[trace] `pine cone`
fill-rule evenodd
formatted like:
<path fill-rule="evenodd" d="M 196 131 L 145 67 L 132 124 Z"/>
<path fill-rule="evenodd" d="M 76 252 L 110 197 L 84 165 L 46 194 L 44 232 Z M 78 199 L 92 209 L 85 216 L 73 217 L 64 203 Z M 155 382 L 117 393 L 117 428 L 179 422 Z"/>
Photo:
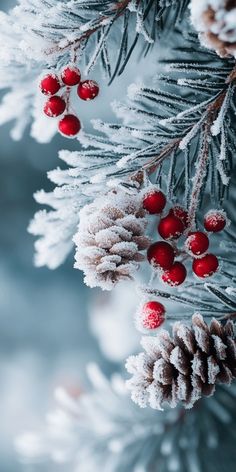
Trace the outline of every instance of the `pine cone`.
<path fill-rule="evenodd" d="M 232 56 L 236 57 L 236 0 L 220 0 L 216 1 L 210 0 L 204 0 L 200 2 L 197 0 L 192 0 L 191 5 L 192 21 L 194 26 L 200 33 L 200 39 L 203 45 L 211 49 L 214 49 L 220 57 L 228 57 Z"/>
<path fill-rule="evenodd" d="M 199 313 L 192 316 L 192 326 L 188 327 L 180 322 L 173 324 L 172 339 L 166 330 L 161 331 L 156 337 L 147 336 L 142 338 L 142 345 L 146 352 L 129 358 L 126 366 L 129 373 L 133 374 L 132 378 L 127 381 L 127 386 L 131 393 L 132 400 L 141 407 L 146 407 L 148 402 L 153 409 L 162 409 L 163 404 L 167 403 L 172 409 L 180 402 L 187 408 L 191 408 L 197 400 L 204 396 L 210 396 L 214 393 L 216 384 L 231 384 L 232 380 L 236 378 L 236 348 L 234 326 L 229 320 L 224 327 L 216 319 L 212 319 L 209 327 Z"/>
<path fill-rule="evenodd" d="M 151 241 L 145 235 L 145 231 L 147 223 L 145 216 L 145 211 L 142 206 L 141 198 L 138 194 L 132 195 L 127 194 L 120 190 L 110 192 L 103 197 L 96 199 L 93 203 L 86 206 L 80 211 L 80 222 L 77 233 L 73 239 L 77 247 L 75 259 L 75 267 L 84 271 L 86 284 L 91 287 L 100 286 L 102 289 L 111 290 L 116 283 L 124 279 L 132 279 L 133 274 L 137 271 L 139 264 L 145 257 L 139 252 L 146 249 Z"/>

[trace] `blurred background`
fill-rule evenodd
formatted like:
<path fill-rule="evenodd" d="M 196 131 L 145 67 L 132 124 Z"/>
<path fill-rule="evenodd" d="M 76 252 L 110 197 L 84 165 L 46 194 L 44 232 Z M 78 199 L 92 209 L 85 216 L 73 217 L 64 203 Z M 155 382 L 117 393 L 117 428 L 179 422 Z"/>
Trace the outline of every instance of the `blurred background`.
<path fill-rule="evenodd" d="M 9 130 L 6 126 L 0 129 L 1 146 L 0 155 L 0 206 L 1 210 L 0 255 L 0 374 L 1 381 L 0 398 L 1 419 L 0 458 L 0 471 L 5 472 L 20 470 L 14 456 L 13 437 L 24 430 L 36 426 L 38 420 L 42 420 L 51 399 L 55 385 L 62 384 L 72 388 L 82 382 L 84 366 L 88 360 L 100 359 L 98 350 L 88 331 L 87 303 L 89 292 L 83 285 L 81 274 L 73 269 L 73 257 L 63 267 L 54 272 L 44 269 L 35 269 L 33 265 L 33 239 L 27 232 L 28 222 L 37 208 L 32 196 L 35 190 L 42 188 L 51 188 L 46 178 L 46 171 L 57 166 L 57 151 L 63 146 L 62 139 L 56 139 L 49 145 L 38 145 L 27 136 L 21 143 L 15 143 L 9 137 Z"/>

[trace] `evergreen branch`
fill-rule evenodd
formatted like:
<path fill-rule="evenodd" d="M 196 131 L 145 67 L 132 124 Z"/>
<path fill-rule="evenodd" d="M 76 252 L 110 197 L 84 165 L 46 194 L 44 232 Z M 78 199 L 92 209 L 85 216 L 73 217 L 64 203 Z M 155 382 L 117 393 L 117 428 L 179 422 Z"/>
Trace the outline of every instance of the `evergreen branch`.
<path fill-rule="evenodd" d="M 234 301 L 227 296 L 225 292 L 225 291 L 219 289 L 216 285 L 208 283 L 206 283 L 205 286 L 206 289 L 215 297 L 222 303 L 227 306 L 232 310 L 235 312 L 236 308 L 236 301 Z"/>
<path fill-rule="evenodd" d="M 109 22 L 111 27 L 113 22 L 115 22 L 124 12 L 132 1 L 133 0 L 121 0 L 114 4 L 113 2 L 111 9 L 109 10 L 107 15 L 100 16 L 94 21 L 95 25 L 87 30 L 78 38 L 72 41 L 68 41 L 62 48 L 59 43 L 53 48 L 48 49 L 44 50 L 46 55 L 51 55 L 51 54 L 64 52 L 69 49 L 76 51 L 80 47 L 80 43 L 92 36 L 96 32 L 102 28 Z M 141 0 L 137 0 L 137 5 L 139 4 Z M 109 20 L 112 16 L 112 21 Z"/>
<path fill-rule="evenodd" d="M 78 222 L 78 209 L 106 191 L 107 186 L 120 186 L 132 192 L 132 187 L 141 188 L 146 172 L 153 180 L 158 178 L 158 184 L 173 201 L 177 200 L 180 205 L 184 198 L 184 206 L 190 206 L 192 215 L 196 214 L 197 207 L 204 203 L 204 195 L 209 192 L 216 205 L 228 194 L 223 190 L 226 184 L 225 175 L 229 175 L 233 156 L 235 152 L 232 107 L 235 84 L 233 69 L 235 63 L 214 58 L 204 51 L 204 62 L 201 58 L 203 54 L 196 39 L 194 45 L 186 51 L 187 59 L 181 58 L 181 69 L 176 62 L 174 68 L 165 61 L 165 65 L 171 73 L 170 77 L 166 73 L 164 81 L 162 69 L 158 77 L 158 85 L 155 90 L 138 84 L 133 84 L 128 91 L 129 104 L 125 105 L 115 102 L 113 108 L 118 117 L 124 123 L 105 123 L 99 120 L 93 122 L 94 129 L 98 132 L 93 134 L 81 133 L 78 138 L 84 150 L 71 153 L 63 151 L 60 155 L 70 167 L 67 171 L 58 169 L 48 175 L 57 186 L 52 194 L 40 193 L 38 199 L 40 203 L 48 204 L 56 210 L 42 214 L 31 223 L 31 232 L 41 235 L 41 246 L 37 246 L 39 254 L 46 245 L 47 251 L 46 264 L 55 266 L 61 261 L 50 260 L 51 242 L 55 218 L 61 228 L 70 229 L 71 240 L 75 233 Z M 200 64 L 200 70 L 191 67 L 194 47 Z M 195 89 L 186 90 L 186 82 L 196 83 Z M 211 93 L 210 97 L 201 86 L 202 79 Z M 216 123 L 219 134 L 212 134 L 212 126 Z M 39 258 L 37 262 L 41 265 L 45 264 L 45 258 Z M 219 175 L 218 160 L 222 161 L 222 169 Z M 174 120 L 166 126 L 162 122 L 169 119 Z M 70 203 L 70 218 L 68 222 L 67 213 Z M 180 40 L 184 39 L 180 30 Z M 59 253 L 60 243 L 56 247 Z M 186 79 L 183 75 L 182 69 L 186 74 Z M 179 115 L 186 110 L 183 117 Z M 211 83 L 215 84 L 211 91 Z M 227 153 L 223 152 L 227 145 Z"/>
<path fill-rule="evenodd" d="M 205 136 L 203 148 L 204 148 L 203 154 L 205 155 L 205 159 L 208 154 L 209 148 L 207 141 L 207 135 L 209 138 L 210 132 L 210 126 L 212 125 L 216 112 L 221 109 L 222 104 L 226 95 L 225 87 L 221 93 L 217 94 L 216 98 L 210 99 L 206 102 L 208 106 L 207 107 L 205 112 L 203 112 L 203 116 L 201 120 L 203 123 L 207 123 L 203 126 L 205 127 L 204 136 Z M 164 158 L 169 156 L 172 151 L 179 146 L 182 141 L 183 141 L 184 137 L 174 140 L 166 145 L 158 156 L 154 157 L 151 161 L 146 163 L 143 167 L 143 169 L 152 173 Z M 186 129 L 185 136 L 192 130 L 196 123 L 195 123 L 190 127 Z M 192 113 L 196 107 L 194 107 L 183 113 Z M 181 113 L 175 117 L 174 116 L 172 120 L 182 117 Z M 205 104 L 200 104 L 199 106 L 203 107 Z M 160 121 L 163 122 L 163 120 Z"/>
<path fill-rule="evenodd" d="M 138 288 L 139 292 L 144 295 L 151 295 L 157 297 L 159 297 L 180 303 L 189 306 L 196 308 L 197 307 L 202 311 L 209 311 L 212 313 L 213 306 L 203 301 L 199 301 L 199 299 L 190 298 L 163 291 L 158 289 L 147 286 L 142 286 Z M 222 310 L 218 310 L 215 306 L 213 311 L 219 311 L 219 313 L 222 313 Z"/>
<path fill-rule="evenodd" d="M 109 77 L 110 83 L 115 77 L 123 72 L 141 36 L 144 40 L 144 44 L 153 45 L 157 27 L 159 31 L 164 30 L 165 22 L 173 18 L 172 28 L 176 21 L 180 21 L 180 17 L 168 15 L 171 7 L 178 12 L 187 8 L 186 0 L 172 0 L 163 4 L 162 0 L 132 0 L 106 1 L 73 0 L 69 2 L 63 2 L 55 0 L 21 0 L 19 6 L 14 8 L 12 15 L 18 30 L 22 31 L 22 35 L 27 44 L 27 49 L 34 52 L 34 56 L 54 67 L 58 68 L 68 62 L 68 57 L 73 62 L 77 63 L 84 58 L 87 73 L 97 62 L 99 58 Z M 117 58 L 108 53 L 113 42 L 118 50 Z M 37 51 L 37 45 L 35 40 L 41 39 L 41 45 Z M 147 54 L 149 48 L 143 47 L 143 53 Z M 85 54 L 89 48 L 89 56 Z M 90 62 L 86 64 L 88 56 Z M 123 26 L 121 21 L 124 17 Z M 161 16 L 163 22 L 159 21 Z"/>

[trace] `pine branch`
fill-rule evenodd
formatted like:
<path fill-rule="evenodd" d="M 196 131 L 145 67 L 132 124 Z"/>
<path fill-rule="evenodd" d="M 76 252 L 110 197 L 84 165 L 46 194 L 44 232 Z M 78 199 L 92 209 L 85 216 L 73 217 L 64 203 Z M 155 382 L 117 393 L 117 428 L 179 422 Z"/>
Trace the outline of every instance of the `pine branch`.
<path fill-rule="evenodd" d="M 150 46 L 154 43 L 156 36 L 156 27 L 160 32 L 168 20 L 168 27 L 174 27 L 175 23 L 181 19 L 179 13 L 186 10 L 188 1 L 184 0 L 163 2 L 162 0 L 133 0 L 105 1 L 75 0 L 68 2 L 58 2 L 54 0 L 47 1 L 43 0 L 21 0 L 20 5 L 13 10 L 13 17 L 18 29 L 22 31 L 27 48 L 33 54 L 48 63 L 59 68 L 63 64 L 67 63 L 69 58 L 74 62 L 81 62 L 83 57 L 87 62 L 86 67 L 87 73 L 93 68 L 100 58 L 102 63 L 110 78 L 110 82 L 123 72 L 135 48 L 140 41 L 140 37 Z M 114 54 L 109 54 L 112 45 L 116 48 L 119 43 L 117 57 L 114 61 Z M 41 38 L 42 42 L 40 49 L 36 50 L 37 45 L 33 38 Z M 143 50 L 146 55 L 150 49 L 144 47 Z M 89 51 L 89 61 L 86 60 L 86 51 Z"/>
<path fill-rule="evenodd" d="M 124 124 L 114 124 L 93 121 L 96 134 L 81 133 L 79 139 L 84 149 L 74 153 L 63 152 L 59 155 L 69 166 L 68 170 L 57 170 L 49 173 L 49 177 L 58 186 L 52 194 L 38 193 L 39 202 L 53 206 L 54 210 L 48 213 L 39 213 L 30 227 L 33 234 L 42 236 L 37 246 L 39 257 L 38 264 L 58 265 L 65 254 L 64 247 L 71 248 L 71 244 L 65 245 L 62 239 L 62 251 L 60 251 L 60 241 L 56 242 L 55 249 L 58 253 L 58 262 L 50 262 L 50 247 L 53 247 L 53 227 L 56 222 L 66 230 L 60 233 L 65 234 L 72 240 L 78 223 L 78 209 L 98 195 L 103 195 L 107 186 L 120 186 L 130 191 L 142 185 L 144 174 L 149 173 L 152 179 L 156 179 L 171 199 L 180 203 L 184 197 L 191 207 L 192 222 L 194 221 L 197 209 L 203 204 L 206 193 L 210 193 L 216 206 L 228 195 L 223 189 L 229 181 L 222 180 L 222 172 L 228 176 L 230 172 L 235 146 L 233 128 L 233 108 L 235 84 L 232 61 L 223 61 L 199 50 L 199 46 L 195 37 L 195 43 L 185 52 L 186 60 L 180 63 L 171 61 L 169 65 L 165 58 L 164 71 L 158 76 L 158 89 L 153 89 L 136 84 L 129 88 L 129 102 L 125 105 L 115 103 L 114 108 L 119 118 L 123 118 Z M 192 68 L 189 58 L 193 55 L 194 46 L 199 62 Z M 212 134 L 212 127 L 216 123 L 220 123 L 220 134 Z M 202 82 L 206 85 L 207 93 L 201 87 Z M 223 167 L 220 173 L 218 165 L 219 160 Z M 65 217 L 70 206 L 70 218 Z M 46 244 L 47 250 L 42 255 Z M 196 82 L 194 92 L 192 86 Z"/>

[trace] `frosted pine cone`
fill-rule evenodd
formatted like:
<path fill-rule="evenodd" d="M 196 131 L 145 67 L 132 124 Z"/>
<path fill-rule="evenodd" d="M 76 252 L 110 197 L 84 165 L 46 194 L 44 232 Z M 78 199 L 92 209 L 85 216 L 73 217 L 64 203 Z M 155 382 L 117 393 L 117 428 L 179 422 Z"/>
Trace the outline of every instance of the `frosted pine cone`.
<path fill-rule="evenodd" d="M 236 57 L 236 0 L 192 0 L 191 5 L 191 13 L 193 25 L 200 33 L 200 39 L 204 46 L 205 46 L 216 51 L 220 57 L 227 57 L 232 56 Z"/>
<path fill-rule="evenodd" d="M 111 290 L 116 283 L 124 279 L 132 279 L 133 274 L 139 268 L 139 262 L 145 258 L 139 251 L 146 249 L 150 242 L 145 233 L 147 222 L 143 208 L 141 198 L 138 194 L 132 195 L 127 194 L 120 190 L 110 192 L 104 196 L 96 199 L 93 203 L 85 206 L 80 213 L 80 222 L 77 233 L 73 239 L 77 247 L 75 259 L 75 267 L 82 270 L 85 275 L 85 282 L 89 287 L 94 287 L 98 286 L 106 290 Z"/>
<path fill-rule="evenodd" d="M 236 348 L 234 326 L 229 320 L 224 327 L 216 319 L 212 319 L 209 327 L 199 313 L 192 316 L 192 326 L 188 327 L 180 322 L 175 323 L 173 327 L 172 338 L 166 330 L 161 331 L 156 337 L 147 336 L 142 338 L 142 345 L 146 352 L 130 357 L 127 361 L 126 368 L 133 376 L 127 382 L 127 386 L 131 393 L 132 400 L 141 407 L 146 407 L 148 402 L 153 409 L 161 409 L 166 402 L 172 409 L 181 401 L 186 408 L 191 408 L 197 400 L 204 396 L 210 396 L 214 393 L 216 384 L 230 384 L 236 377 Z"/>

